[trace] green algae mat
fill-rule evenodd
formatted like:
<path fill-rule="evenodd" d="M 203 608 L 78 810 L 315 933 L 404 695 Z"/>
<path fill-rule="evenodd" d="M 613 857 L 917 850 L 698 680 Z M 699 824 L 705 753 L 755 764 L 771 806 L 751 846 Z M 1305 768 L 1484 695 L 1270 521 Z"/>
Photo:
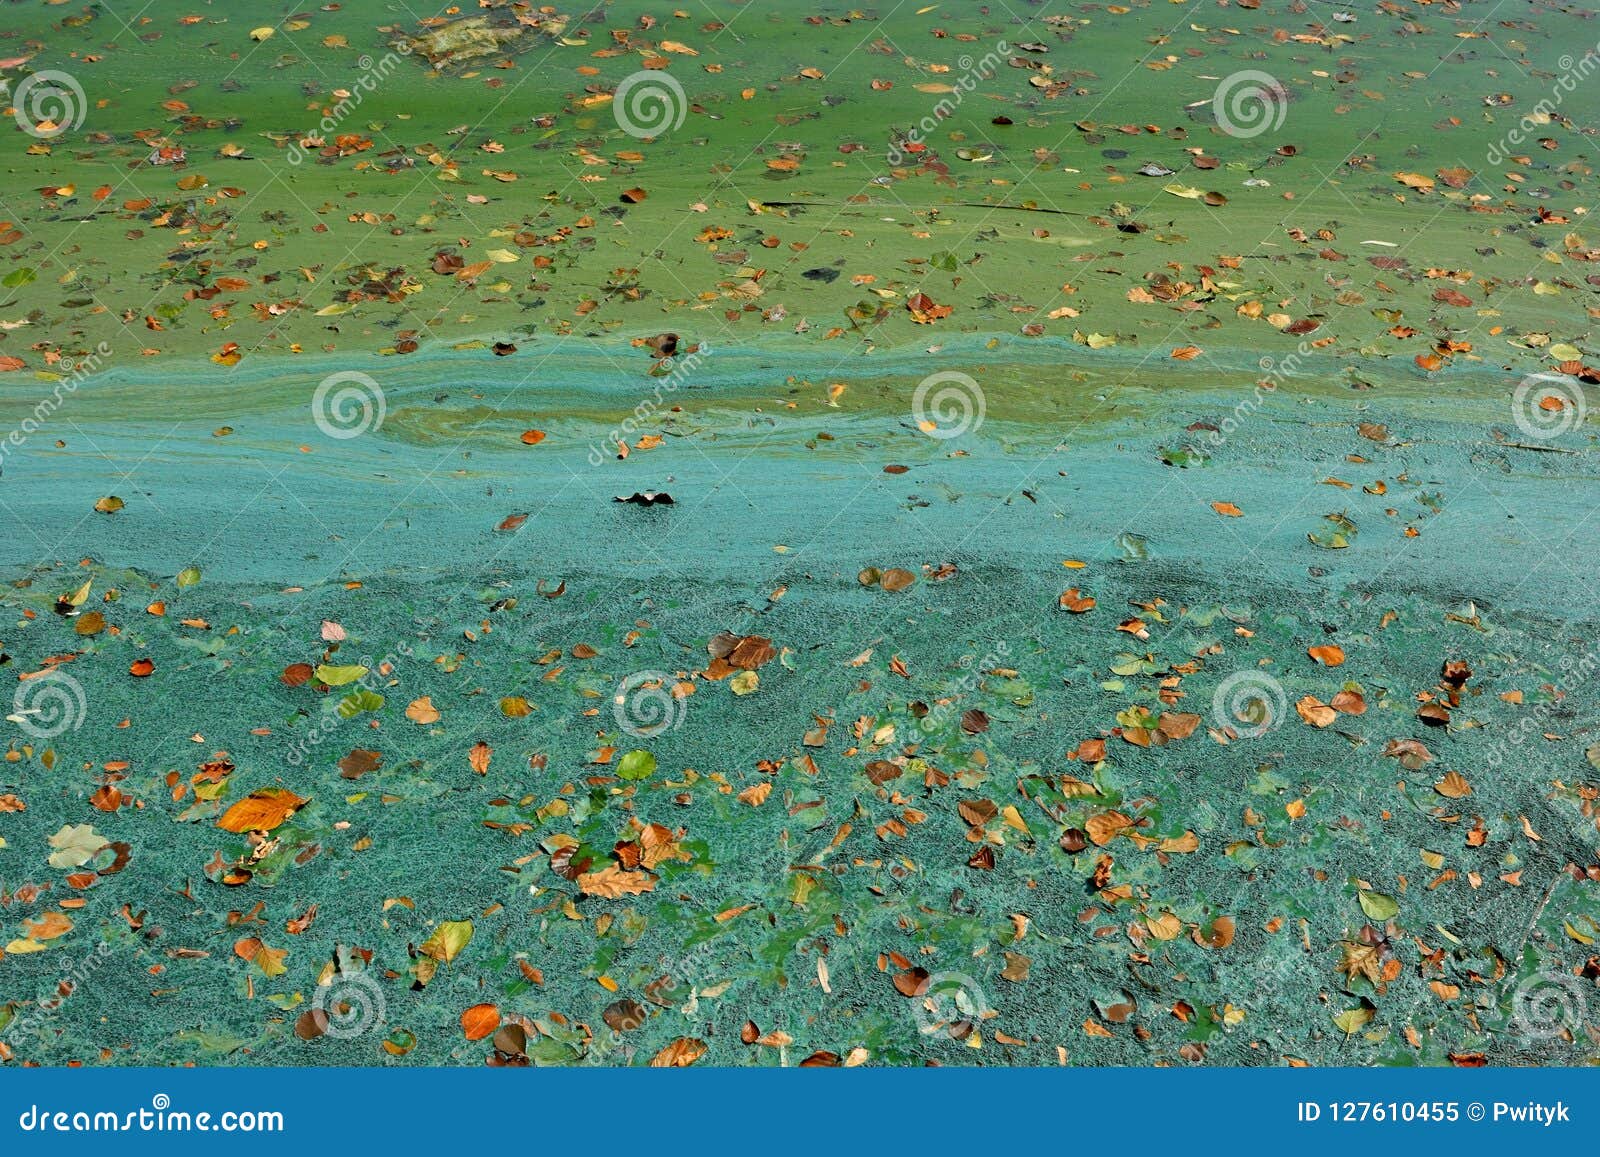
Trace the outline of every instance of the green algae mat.
<path fill-rule="evenodd" d="M 0 1065 L 1575 1065 L 1600 1059 L 1600 598 L 1596 594 L 1600 276 L 1600 17 L 1581 4 L 1424 0 L 815 5 L 768 0 L 421 8 L 363 0 L 311 7 L 15 0 L 0 7 L 0 746 Z"/>

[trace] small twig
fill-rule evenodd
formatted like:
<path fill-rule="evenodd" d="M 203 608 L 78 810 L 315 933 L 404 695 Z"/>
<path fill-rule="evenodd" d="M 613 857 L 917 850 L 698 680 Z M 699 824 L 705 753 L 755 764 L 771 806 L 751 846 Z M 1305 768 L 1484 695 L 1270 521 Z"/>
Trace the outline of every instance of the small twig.
<path fill-rule="evenodd" d="M 1481 442 L 1480 445 L 1490 445 L 1531 451 L 1574 455 L 1578 455 L 1579 451 L 1564 448 L 1508 441 L 1501 442 Z"/>

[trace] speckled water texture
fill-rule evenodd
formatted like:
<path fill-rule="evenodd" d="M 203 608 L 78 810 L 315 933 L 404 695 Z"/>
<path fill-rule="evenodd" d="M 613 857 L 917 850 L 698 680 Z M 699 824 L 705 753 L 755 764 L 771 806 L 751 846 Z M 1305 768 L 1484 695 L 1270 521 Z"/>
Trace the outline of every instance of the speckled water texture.
<path fill-rule="evenodd" d="M 0 766 L 0 1059 L 12 1064 L 1586 1064 L 1600 1051 L 1596 547 L 1594 119 L 1600 19 L 1572 4 L 797 5 L 769 2 L 430 13 L 359 0 L 330 11 L 24 3 L 0 9 L 0 64 L 17 112 L 0 141 L 0 549 L 6 762 Z M 45 69 L 72 75 L 82 103 L 40 132 L 21 84 Z"/>

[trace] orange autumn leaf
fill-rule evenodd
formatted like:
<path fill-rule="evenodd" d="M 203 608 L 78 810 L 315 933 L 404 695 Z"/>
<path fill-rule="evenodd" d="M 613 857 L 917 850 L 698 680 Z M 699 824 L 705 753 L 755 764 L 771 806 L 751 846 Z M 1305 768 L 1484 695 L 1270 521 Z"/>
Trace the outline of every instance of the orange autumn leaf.
<path fill-rule="evenodd" d="M 708 1047 L 705 1042 L 694 1038 L 680 1037 L 673 1041 L 657 1053 L 649 1063 L 651 1067 L 686 1067 L 693 1064 L 707 1052 Z"/>
<path fill-rule="evenodd" d="M 534 429 L 530 429 L 523 432 L 521 436 L 521 442 L 526 445 L 532 446 L 540 443 L 545 439 L 546 435 L 544 431 Z"/>
<path fill-rule="evenodd" d="M 460 1024 L 468 1041 L 476 1041 L 484 1039 L 496 1031 L 501 1022 L 500 1010 L 493 1004 L 481 1003 L 464 1010 L 460 1016 Z"/>
<path fill-rule="evenodd" d="M 237 834 L 253 831 L 270 831 L 279 826 L 308 801 L 286 789 L 270 787 L 259 789 L 231 806 L 217 822 L 218 827 Z"/>
<path fill-rule="evenodd" d="M 1243 512 L 1234 504 L 1226 502 L 1212 502 L 1211 506 L 1218 514 L 1227 517 L 1241 517 Z"/>
<path fill-rule="evenodd" d="M 479 775 L 486 775 L 493 751 L 492 747 L 480 739 L 471 749 L 469 753 L 469 763 L 472 769 Z"/>
<path fill-rule="evenodd" d="M 1096 601 L 1094 597 L 1083 595 L 1078 588 L 1074 587 L 1063 592 L 1059 598 L 1059 604 L 1061 608 L 1075 614 L 1085 613 L 1095 607 Z"/>
<path fill-rule="evenodd" d="M 36 921 L 24 921 L 28 936 L 33 939 L 42 941 L 57 938 L 72 930 L 73 922 L 61 912 L 51 910 L 42 913 Z"/>
<path fill-rule="evenodd" d="M 1307 724 L 1317 728 L 1324 728 L 1330 725 L 1338 715 L 1332 708 L 1308 694 L 1295 704 L 1296 711 Z"/>
<path fill-rule="evenodd" d="M 1342 665 L 1345 660 L 1345 654 L 1339 646 L 1330 644 L 1308 647 L 1308 655 L 1318 662 L 1330 668 Z"/>

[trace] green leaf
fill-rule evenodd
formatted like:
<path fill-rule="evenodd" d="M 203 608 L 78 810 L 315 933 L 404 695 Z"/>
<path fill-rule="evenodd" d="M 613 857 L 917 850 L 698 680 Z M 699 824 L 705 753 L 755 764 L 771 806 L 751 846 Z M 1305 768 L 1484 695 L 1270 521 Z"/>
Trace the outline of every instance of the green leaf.
<path fill-rule="evenodd" d="M 618 763 L 617 772 L 620 778 L 628 780 L 644 780 L 656 771 L 657 762 L 654 756 L 648 751 L 636 749 L 625 754 Z"/>
<path fill-rule="evenodd" d="M 201 570 L 196 567 L 189 567 L 180 572 L 176 577 L 177 586 L 182 589 L 196 585 L 201 581 Z"/>
<path fill-rule="evenodd" d="M 1395 898 L 1387 894 L 1369 890 L 1358 892 L 1358 900 L 1363 910 L 1370 919 L 1382 922 L 1396 916 L 1399 911 L 1399 905 Z"/>
<path fill-rule="evenodd" d="M 7 288 L 16 288 L 33 282 L 36 278 L 36 271 L 29 267 L 20 267 L 0 280 L 0 284 Z"/>
<path fill-rule="evenodd" d="M 381 709 L 385 701 L 384 697 L 366 688 L 360 688 L 343 697 L 337 708 L 337 712 L 341 718 L 350 719 L 363 712 L 375 712 Z"/>
<path fill-rule="evenodd" d="M 314 677 L 321 682 L 331 687 L 349 684 L 365 676 L 369 670 L 365 665 L 347 665 L 339 666 L 323 664 L 315 668 Z"/>
<path fill-rule="evenodd" d="M 1334 1025 L 1348 1035 L 1353 1035 L 1372 1020 L 1374 1016 L 1374 1010 L 1364 1007 L 1359 1007 L 1342 1012 L 1332 1017 Z"/>

